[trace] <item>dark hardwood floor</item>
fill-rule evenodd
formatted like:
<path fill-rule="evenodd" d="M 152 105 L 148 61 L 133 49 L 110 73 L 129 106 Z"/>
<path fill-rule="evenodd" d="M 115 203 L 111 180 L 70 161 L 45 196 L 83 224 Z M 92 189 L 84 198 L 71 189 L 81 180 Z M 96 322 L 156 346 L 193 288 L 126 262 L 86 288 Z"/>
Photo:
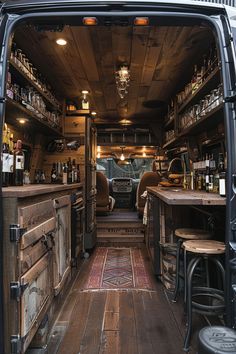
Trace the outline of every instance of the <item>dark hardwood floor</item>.
<path fill-rule="evenodd" d="M 154 287 L 155 291 L 125 290 L 117 291 L 113 290 L 105 291 L 82 291 L 87 278 L 93 257 L 88 260 L 86 260 L 78 274 L 63 306 L 53 329 L 48 347 L 48 353 L 53 354 L 178 354 L 182 353 L 183 339 L 185 328 L 185 322 L 183 312 L 183 308 L 181 304 L 171 302 L 171 296 L 167 296 L 162 284 L 153 277 Z M 196 315 L 196 322 L 194 325 L 195 332 L 193 336 L 191 354 L 196 353 L 196 337 L 199 330 L 205 323 L 199 322 L 199 317 Z M 145 249 L 143 248 L 144 258 L 151 273 L 151 271 L 148 257 Z"/>

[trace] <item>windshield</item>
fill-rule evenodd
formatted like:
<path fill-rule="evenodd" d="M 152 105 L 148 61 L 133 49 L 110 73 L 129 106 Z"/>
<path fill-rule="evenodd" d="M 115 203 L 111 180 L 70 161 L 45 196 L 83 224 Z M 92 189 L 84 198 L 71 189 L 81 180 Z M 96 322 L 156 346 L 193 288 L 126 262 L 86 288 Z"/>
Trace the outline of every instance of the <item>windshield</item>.
<path fill-rule="evenodd" d="M 112 158 L 108 158 L 104 159 L 101 158 L 97 159 L 97 170 L 103 172 L 109 180 L 110 179 L 120 177 L 127 177 L 136 179 L 140 179 L 144 173 L 144 172 L 153 170 L 152 169 L 152 167 L 153 159 L 138 158 L 136 159 L 128 159 L 124 161 L 122 161 Z"/>

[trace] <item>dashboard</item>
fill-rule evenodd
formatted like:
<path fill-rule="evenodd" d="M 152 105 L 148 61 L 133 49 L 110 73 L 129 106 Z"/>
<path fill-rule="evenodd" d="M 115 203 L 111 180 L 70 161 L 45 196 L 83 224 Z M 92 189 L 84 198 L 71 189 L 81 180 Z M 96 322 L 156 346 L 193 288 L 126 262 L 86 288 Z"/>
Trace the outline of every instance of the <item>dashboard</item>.
<path fill-rule="evenodd" d="M 116 204 L 115 204 L 117 208 L 134 208 L 135 204 L 136 192 L 136 190 L 139 180 L 134 179 L 125 177 L 121 177 L 117 178 L 114 178 L 110 180 L 110 189 L 111 195 L 115 198 Z"/>

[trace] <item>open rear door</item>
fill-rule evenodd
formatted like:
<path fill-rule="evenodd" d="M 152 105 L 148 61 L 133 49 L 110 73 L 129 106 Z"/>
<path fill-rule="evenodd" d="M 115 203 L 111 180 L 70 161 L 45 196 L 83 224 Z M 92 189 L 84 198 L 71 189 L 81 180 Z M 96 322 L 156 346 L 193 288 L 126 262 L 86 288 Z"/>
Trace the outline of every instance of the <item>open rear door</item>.
<path fill-rule="evenodd" d="M 0 12 L 0 46 L 1 50 L 0 61 L 0 149 L 2 154 L 2 133 L 4 121 L 5 111 L 5 75 L 4 75 L 6 64 L 7 53 L 6 46 L 8 46 L 8 43 L 6 43 L 5 34 L 6 25 L 9 20 L 7 15 L 3 16 Z M 3 259 L 3 226 L 4 214 L 2 196 L 2 175 L 0 172 L 0 344 L 1 352 L 3 352 L 5 346 L 4 339 L 4 310 L 3 312 L 4 304 L 4 273 L 3 266 L 4 268 Z M 0 171 L 2 171 L 2 161 L 0 158 Z"/>
<path fill-rule="evenodd" d="M 226 217 L 226 303 L 227 325 L 236 329 L 236 9 L 228 7 L 226 7 L 228 18 L 221 16 L 222 33 L 222 49 L 224 56 L 222 59 L 222 66 L 224 89 L 225 115 L 226 149 L 227 147 L 227 194 Z"/>

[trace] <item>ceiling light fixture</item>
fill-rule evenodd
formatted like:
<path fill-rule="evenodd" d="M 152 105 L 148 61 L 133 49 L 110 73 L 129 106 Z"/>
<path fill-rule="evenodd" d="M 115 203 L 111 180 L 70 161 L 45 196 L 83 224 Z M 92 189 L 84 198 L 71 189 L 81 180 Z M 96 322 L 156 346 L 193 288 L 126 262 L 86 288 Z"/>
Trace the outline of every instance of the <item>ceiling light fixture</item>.
<path fill-rule="evenodd" d="M 97 158 L 100 158 L 101 156 L 101 154 L 98 150 L 97 154 Z"/>
<path fill-rule="evenodd" d="M 125 160 L 125 157 L 123 152 L 124 148 L 122 147 L 121 146 L 121 151 L 120 160 L 123 161 Z"/>
<path fill-rule="evenodd" d="M 28 119 L 26 118 L 16 118 L 17 121 L 22 125 L 24 125 L 27 121 L 28 123 Z"/>
<path fill-rule="evenodd" d="M 96 17 L 84 17 L 83 20 L 83 24 L 88 26 L 92 26 L 97 25 L 98 22 Z"/>
<path fill-rule="evenodd" d="M 93 112 L 92 110 L 91 115 L 95 117 L 97 113 L 94 111 Z"/>
<path fill-rule="evenodd" d="M 146 157 L 147 156 L 145 150 L 142 155 L 144 157 Z"/>
<path fill-rule="evenodd" d="M 67 43 L 67 41 L 65 39 L 61 38 L 60 38 L 56 40 L 56 43 L 61 46 L 65 46 Z"/>
<path fill-rule="evenodd" d="M 117 90 L 120 97 L 122 99 L 128 94 L 128 90 L 130 78 L 130 72 L 128 66 L 125 64 L 123 64 L 120 68 L 120 69 L 115 72 L 115 77 Z"/>

